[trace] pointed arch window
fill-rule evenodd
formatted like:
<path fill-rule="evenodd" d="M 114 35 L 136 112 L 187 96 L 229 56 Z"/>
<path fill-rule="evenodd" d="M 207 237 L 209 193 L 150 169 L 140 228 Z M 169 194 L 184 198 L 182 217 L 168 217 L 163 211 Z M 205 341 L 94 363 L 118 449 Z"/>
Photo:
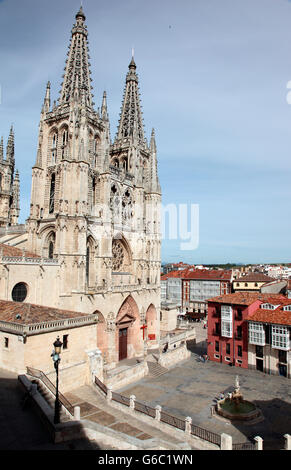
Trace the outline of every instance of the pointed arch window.
<path fill-rule="evenodd" d="M 90 270 L 90 249 L 89 245 L 87 245 L 86 254 L 86 280 L 87 286 L 89 282 Z"/>
<path fill-rule="evenodd" d="M 92 203 L 93 209 L 96 203 L 96 179 L 97 178 L 93 177 L 92 182 Z"/>
<path fill-rule="evenodd" d="M 51 164 L 55 165 L 54 164 L 56 163 L 57 155 L 57 144 L 58 136 L 56 132 L 52 135 L 52 139 L 51 156 Z"/>
<path fill-rule="evenodd" d="M 49 243 L 48 257 L 49 259 L 53 259 L 54 253 L 54 242 L 51 240 Z"/>
<path fill-rule="evenodd" d="M 54 212 L 55 196 L 55 174 L 54 172 L 51 176 L 50 189 L 49 207 L 49 212 L 50 214 Z"/>
<path fill-rule="evenodd" d="M 63 159 L 67 156 L 67 152 L 68 136 L 68 129 L 66 128 L 64 128 L 62 135 L 62 159 Z"/>

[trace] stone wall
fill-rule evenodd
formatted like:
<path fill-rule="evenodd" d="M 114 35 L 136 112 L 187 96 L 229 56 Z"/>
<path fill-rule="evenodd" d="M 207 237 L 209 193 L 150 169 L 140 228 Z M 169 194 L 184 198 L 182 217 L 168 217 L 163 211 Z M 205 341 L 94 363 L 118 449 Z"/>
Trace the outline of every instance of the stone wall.
<path fill-rule="evenodd" d="M 124 369 L 119 372 L 113 373 L 115 372 L 109 372 L 104 376 L 106 386 L 112 388 L 112 390 L 116 390 L 125 386 L 133 382 L 136 382 L 140 380 L 148 374 L 148 367 L 146 362 L 142 362 L 125 370 Z"/>
<path fill-rule="evenodd" d="M 191 356 L 191 352 L 188 350 L 186 345 L 181 345 L 177 347 L 177 348 L 169 350 L 165 353 L 162 353 L 159 357 L 158 363 L 162 366 L 166 368 L 168 368 L 178 363 L 179 362 L 189 359 Z"/>

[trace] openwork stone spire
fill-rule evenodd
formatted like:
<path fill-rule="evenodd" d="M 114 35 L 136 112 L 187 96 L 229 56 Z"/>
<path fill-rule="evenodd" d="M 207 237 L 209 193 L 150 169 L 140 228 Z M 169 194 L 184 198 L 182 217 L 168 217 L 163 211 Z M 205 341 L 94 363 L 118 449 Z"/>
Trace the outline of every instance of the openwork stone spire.
<path fill-rule="evenodd" d="M 6 154 L 6 160 L 12 162 L 14 162 L 14 133 L 13 126 L 11 126 L 9 135 L 8 140 Z"/>
<path fill-rule="evenodd" d="M 119 140 L 132 137 L 140 143 L 145 143 L 143 121 L 139 96 L 138 79 L 136 72 L 136 65 L 133 57 L 129 65 L 129 70 L 126 77 L 126 82 L 123 101 L 116 140 Z"/>
<path fill-rule="evenodd" d="M 64 79 L 62 84 L 61 95 L 59 99 L 59 105 L 68 103 L 74 99 L 79 98 L 87 106 L 92 107 L 92 100 L 90 70 L 89 55 L 87 38 L 88 34 L 87 28 L 84 23 L 86 19 L 82 7 L 76 15 L 76 22 L 72 29 L 72 35 L 68 53 L 65 70 Z"/>
<path fill-rule="evenodd" d="M 156 193 L 161 194 L 161 189 L 158 176 L 157 161 L 157 150 L 155 136 L 155 131 L 156 130 L 152 129 L 150 145 L 151 156 L 150 163 L 150 191 Z"/>

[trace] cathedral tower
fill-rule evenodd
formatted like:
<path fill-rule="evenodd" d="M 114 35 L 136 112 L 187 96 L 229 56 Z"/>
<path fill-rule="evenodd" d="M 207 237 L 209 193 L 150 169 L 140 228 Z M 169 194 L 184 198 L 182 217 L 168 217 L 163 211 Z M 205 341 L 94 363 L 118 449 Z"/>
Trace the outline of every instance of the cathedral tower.
<path fill-rule="evenodd" d="M 113 144 L 110 138 L 110 128 L 106 92 L 103 93 L 100 112 L 95 110 L 91 90 L 88 36 L 84 13 L 82 7 L 77 14 L 71 37 L 59 100 L 51 106 L 50 83 L 47 84 L 40 118 L 37 157 L 32 170 L 32 181 L 30 214 L 27 222 L 28 232 L 28 250 L 59 262 L 58 291 L 55 295 L 54 306 L 99 314 L 98 345 L 107 363 L 112 365 L 121 358 L 143 355 L 145 341 L 157 341 L 159 337 L 160 281 L 160 214 L 161 192 L 157 171 L 157 155 L 154 130 L 148 145 L 145 135 L 141 109 L 136 65 L 133 57 L 128 67 L 118 129 Z"/>
<path fill-rule="evenodd" d="M 6 155 L 5 159 L 4 150 L 3 137 L 1 138 L 0 147 L 0 226 L 9 226 L 17 224 L 20 210 L 19 207 L 19 196 L 20 184 L 18 171 L 15 172 L 14 140 L 14 131 L 12 125 L 11 127 L 7 144 Z"/>

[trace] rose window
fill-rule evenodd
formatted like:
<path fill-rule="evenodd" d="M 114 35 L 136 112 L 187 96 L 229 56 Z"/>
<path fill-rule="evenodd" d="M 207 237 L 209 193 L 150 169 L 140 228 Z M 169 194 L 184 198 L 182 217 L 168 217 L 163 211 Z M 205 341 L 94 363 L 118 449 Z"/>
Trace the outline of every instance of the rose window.
<path fill-rule="evenodd" d="M 112 246 L 112 270 L 115 271 L 120 271 L 121 268 L 123 264 L 124 258 L 124 249 L 121 242 L 117 240 L 114 240 Z"/>

